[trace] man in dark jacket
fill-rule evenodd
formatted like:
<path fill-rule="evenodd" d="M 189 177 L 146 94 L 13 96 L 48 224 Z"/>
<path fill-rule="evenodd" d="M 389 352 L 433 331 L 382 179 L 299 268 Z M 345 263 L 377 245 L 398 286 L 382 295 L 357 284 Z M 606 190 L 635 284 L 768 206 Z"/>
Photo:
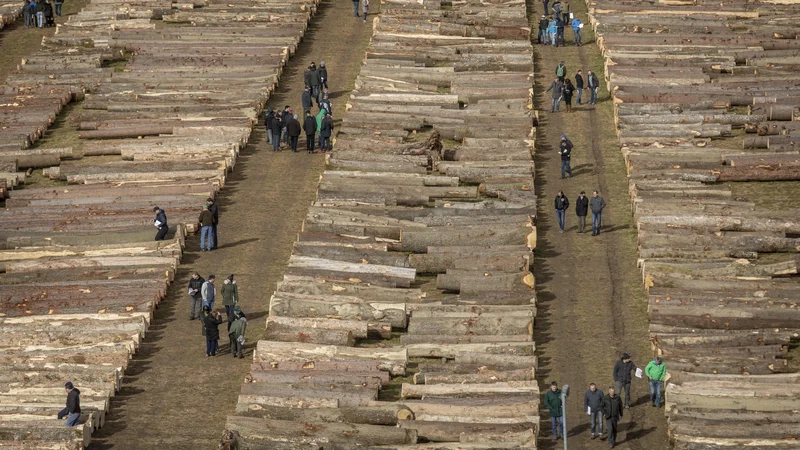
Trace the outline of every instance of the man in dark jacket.
<path fill-rule="evenodd" d="M 320 149 L 323 153 L 331 150 L 331 139 L 333 127 L 333 122 L 330 113 L 326 113 L 320 124 Z"/>
<path fill-rule="evenodd" d="M 306 135 L 306 139 L 307 149 L 308 153 L 313 153 L 315 144 L 314 142 L 316 131 L 317 126 L 315 118 L 311 115 L 310 111 L 306 111 L 303 125 L 303 129 Z"/>
<path fill-rule="evenodd" d="M 595 383 L 591 383 L 584 396 L 584 411 L 586 411 L 590 418 L 590 423 L 591 439 L 594 439 L 603 435 L 603 414 L 602 409 L 604 396 L 601 390 L 598 390 Z"/>
<path fill-rule="evenodd" d="M 555 208 L 557 215 L 560 232 L 563 233 L 565 225 L 565 213 L 569 206 L 569 202 L 563 191 L 559 190 L 555 199 Z"/>
<path fill-rule="evenodd" d="M 616 393 L 614 387 L 610 387 L 608 391 L 608 395 L 604 397 L 602 406 L 603 412 L 603 416 L 606 422 L 606 428 L 608 435 L 608 440 L 609 448 L 613 448 L 616 440 L 617 426 L 619 420 L 623 415 L 623 411 L 621 399 Z"/>
<path fill-rule="evenodd" d="M 274 112 L 271 108 L 267 108 L 264 114 L 264 123 L 266 131 L 266 141 L 267 145 L 272 145 L 272 122 L 275 116 Z"/>
<path fill-rule="evenodd" d="M 560 111 L 560 103 L 562 99 L 563 95 L 563 84 L 557 77 L 546 90 L 545 92 L 552 91 L 552 101 L 551 112 Z"/>
<path fill-rule="evenodd" d="M 565 35 L 564 37 L 565 24 L 561 16 L 562 15 L 557 15 L 557 22 L 556 45 L 557 48 L 559 41 L 563 47 L 565 47 Z M 562 79 L 563 82 L 563 76 Z"/>
<path fill-rule="evenodd" d="M 571 152 L 573 145 L 567 137 L 565 133 L 561 135 L 559 152 L 561 159 L 561 178 L 564 179 L 567 173 L 572 178 L 571 161 Z"/>
<path fill-rule="evenodd" d="M 588 213 L 589 199 L 585 195 L 585 191 L 581 191 L 579 196 L 576 200 L 575 205 L 578 224 L 578 233 L 585 233 L 585 227 L 586 217 Z"/>
<path fill-rule="evenodd" d="M 538 36 L 537 40 L 538 44 L 547 44 L 547 30 L 549 23 L 545 15 L 542 15 L 539 24 Z M 546 12 L 546 7 L 545 10 Z"/>
<path fill-rule="evenodd" d="M 302 128 L 300 123 L 297 119 L 297 115 L 291 115 L 288 119 L 286 125 L 287 133 L 289 137 L 290 143 L 290 147 L 292 152 L 297 152 L 297 148 L 298 140 Z"/>
<path fill-rule="evenodd" d="M 55 10 L 55 14 L 60 17 L 62 14 L 62 12 L 64 0 L 55 0 L 54 2 Z"/>
<path fill-rule="evenodd" d="M 625 391 L 625 408 L 630 408 L 630 386 L 632 378 L 630 373 L 638 367 L 631 361 L 631 357 L 628 353 L 624 353 L 619 361 L 616 362 L 613 371 L 613 377 L 615 382 L 616 390 L 621 396 L 623 387 Z"/>
<path fill-rule="evenodd" d="M 590 91 L 590 104 L 596 104 L 597 100 L 597 96 L 599 88 L 599 81 L 596 75 L 592 71 L 588 71 L 587 80 L 588 87 Z"/>
<path fill-rule="evenodd" d="M 328 77 L 327 68 L 324 61 L 321 61 L 320 65 L 318 69 L 321 84 L 324 89 L 328 89 Z"/>
<path fill-rule="evenodd" d="M 577 99 L 576 104 L 581 105 L 582 92 L 584 88 L 584 80 L 582 74 L 582 70 L 578 70 L 575 76 L 575 85 L 577 93 Z"/>
<path fill-rule="evenodd" d="M 46 0 L 40 0 L 36 3 L 35 12 L 36 10 L 37 23 L 39 28 L 44 27 L 45 18 L 44 14 L 45 10 L 45 6 Z"/>
<path fill-rule="evenodd" d="M 283 127 L 283 123 L 280 114 L 276 114 L 273 119 L 271 123 L 272 139 L 273 151 L 280 151 L 281 135 Z"/>
<path fill-rule="evenodd" d="M 281 132 L 281 139 L 285 144 L 289 144 L 289 140 L 287 131 L 286 126 L 287 121 L 292 114 L 292 112 L 289 105 L 286 105 L 284 109 L 281 113 L 281 118 L 283 126 Z"/>
<path fill-rule="evenodd" d="M 545 396 L 544 401 L 545 406 L 548 408 L 551 421 L 553 440 L 558 440 L 560 434 L 563 436 L 563 411 L 561 397 L 562 392 L 558 387 L 557 382 L 553 381 Z"/>
<path fill-rule="evenodd" d="M 309 88 L 310 91 L 311 85 L 311 65 L 309 65 L 304 71 L 303 75 L 304 81 L 304 87 Z"/>
<path fill-rule="evenodd" d="M 332 105 L 328 97 L 328 93 L 326 93 L 322 95 L 322 99 L 320 100 L 319 105 L 320 110 L 325 109 L 327 113 L 331 114 L 332 116 Z"/>
<path fill-rule="evenodd" d="M 310 80 L 311 94 L 312 98 L 319 102 L 320 98 L 320 89 L 321 81 L 319 72 L 316 66 L 312 61 L 311 66 Z"/>
<path fill-rule="evenodd" d="M 313 102 L 311 96 L 310 88 L 306 87 L 302 95 L 301 101 L 303 110 L 305 111 L 310 110 L 313 106 Z"/>
<path fill-rule="evenodd" d="M 169 229 L 166 218 L 165 211 L 157 206 L 155 206 L 152 211 L 156 213 L 156 216 L 153 222 L 155 227 L 158 229 L 157 233 L 155 237 L 155 241 L 160 241 L 165 239 Z"/>
<path fill-rule="evenodd" d="M 592 236 L 596 236 L 600 234 L 601 222 L 601 217 L 603 209 L 606 207 L 606 203 L 602 197 L 596 189 L 592 194 L 592 198 L 590 201 L 590 208 L 592 212 Z"/>
<path fill-rule="evenodd" d="M 66 417 L 66 426 L 71 427 L 77 425 L 79 421 L 81 412 L 80 403 L 80 391 L 74 387 L 73 383 L 69 381 L 65 383 L 65 391 L 67 394 L 66 407 L 59 412 L 58 415 L 59 420 Z"/>
<path fill-rule="evenodd" d="M 205 332 L 206 340 L 207 357 L 215 356 L 218 348 L 219 332 L 218 326 L 223 322 L 221 312 L 212 312 L 211 308 L 207 306 L 204 306 L 204 310 L 203 323 Z"/>
<path fill-rule="evenodd" d="M 213 223 L 211 233 L 211 250 L 217 249 L 218 245 L 217 228 L 219 221 L 219 209 L 213 198 L 209 197 L 206 201 L 209 210 L 213 216 Z"/>
<path fill-rule="evenodd" d="M 200 276 L 198 272 L 193 272 L 188 284 L 188 294 L 190 298 L 190 320 L 194 320 L 201 317 L 202 307 L 202 303 L 203 303 L 201 291 L 203 283 L 205 283 L 205 279 Z M 194 314 L 196 310 L 197 314 Z"/>

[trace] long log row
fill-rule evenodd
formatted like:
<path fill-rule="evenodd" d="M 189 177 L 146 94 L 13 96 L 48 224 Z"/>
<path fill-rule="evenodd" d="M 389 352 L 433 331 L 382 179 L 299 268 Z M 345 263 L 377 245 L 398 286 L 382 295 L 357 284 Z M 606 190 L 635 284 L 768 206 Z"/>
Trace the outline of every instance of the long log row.
<path fill-rule="evenodd" d="M 672 2 L 660 2 L 649 5 L 628 1 L 589 0 L 590 17 L 605 57 L 606 81 L 611 92 L 620 144 L 628 169 L 630 193 L 638 232 L 639 262 L 648 295 L 651 337 L 655 350 L 664 356 L 670 372 L 666 395 L 670 437 L 678 449 L 765 448 L 795 448 L 798 434 L 794 413 L 800 406 L 797 393 L 800 377 L 787 373 L 786 349 L 800 332 L 798 261 L 800 224 L 797 211 L 769 211 L 746 199 L 733 196 L 729 182 L 750 181 L 793 181 L 800 179 L 797 127 L 800 88 L 796 74 L 800 44 L 795 26 L 787 25 L 800 18 L 800 6 L 795 2 Z M 750 426 L 768 416 L 768 426 Z"/>
<path fill-rule="evenodd" d="M 96 1 L 61 25 L 55 36 L 45 39 L 42 51 L 26 59 L 0 90 L 0 172 L 6 209 L 0 210 L 0 410 L 0 447 L 21 448 L 15 441 L 25 441 L 25 448 L 81 449 L 90 443 L 92 430 L 103 425 L 110 400 L 121 385 L 128 360 L 138 349 L 155 307 L 162 300 L 180 262 L 185 233 L 194 231 L 201 204 L 218 193 L 288 60 L 294 52 L 317 5 L 317 0 L 205 2 L 195 11 L 192 4 L 145 0 L 130 2 Z M 31 148 L 68 103 L 83 99 L 78 145 L 71 148 Z M 82 392 L 83 416 L 78 427 L 67 429 L 53 417 L 64 405 L 63 383 L 70 379 Z M 56 187 L 9 190 L 35 169 L 53 181 Z M 166 209 L 170 230 L 166 241 L 154 241 L 153 205 Z M 391 324 L 378 320 L 363 332 L 391 336 Z M 231 12 L 242 16 L 231 21 Z"/>
<path fill-rule="evenodd" d="M 271 298 L 265 339 L 259 342 L 234 415 L 229 416 L 220 448 L 344 449 L 360 447 L 406 449 L 440 448 L 536 448 L 539 400 L 532 330 L 536 309 L 533 277 L 530 271 L 536 239 L 531 127 L 532 57 L 524 2 L 517 0 L 469 1 L 452 5 L 433 0 L 418 2 L 385 0 L 365 60 L 317 192 L 297 239 L 285 275 Z"/>
<path fill-rule="evenodd" d="M 22 17 L 24 2 L 17 0 L 0 0 L 0 30 L 13 23 L 18 19 Z"/>

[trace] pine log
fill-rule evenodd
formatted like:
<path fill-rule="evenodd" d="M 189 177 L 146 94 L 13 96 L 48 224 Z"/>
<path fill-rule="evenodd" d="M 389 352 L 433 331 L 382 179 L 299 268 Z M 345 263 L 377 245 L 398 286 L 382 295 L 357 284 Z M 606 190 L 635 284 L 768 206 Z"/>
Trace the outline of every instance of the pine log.
<path fill-rule="evenodd" d="M 394 426 L 401 422 L 397 417 L 401 416 L 414 415 L 409 409 L 401 405 L 389 404 L 381 406 L 368 406 L 351 408 L 347 407 L 341 408 L 324 408 L 304 409 L 266 406 L 255 404 L 241 404 L 236 405 L 236 416 L 254 417 L 277 420 L 286 420 L 311 423 L 346 423 L 376 425 Z"/>
<path fill-rule="evenodd" d="M 323 426 L 302 422 L 269 419 L 229 416 L 226 423 L 226 429 L 236 431 L 250 439 L 281 442 L 309 442 L 315 438 L 323 438 L 340 445 L 360 445 L 364 446 L 406 444 L 415 444 L 417 440 L 417 433 L 413 430 L 401 429 L 392 427 L 346 423 L 327 423 Z"/>

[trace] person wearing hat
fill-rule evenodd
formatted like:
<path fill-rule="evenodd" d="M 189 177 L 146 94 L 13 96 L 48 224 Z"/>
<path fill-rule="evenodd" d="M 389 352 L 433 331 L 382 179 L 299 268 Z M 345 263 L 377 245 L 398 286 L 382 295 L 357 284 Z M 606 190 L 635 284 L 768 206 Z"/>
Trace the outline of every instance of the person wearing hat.
<path fill-rule="evenodd" d="M 230 330 L 231 324 L 234 320 L 234 309 L 239 299 L 238 294 L 238 287 L 232 273 L 224 281 L 221 291 L 228 324 L 228 330 Z"/>
<path fill-rule="evenodd" d="M 202 205 L 203 209 L 199 216 L 198 221 L 201 230 L 200 247 L 201 251 L 211 251 L 212 239 L 213 213 L 209 210 L 208 205 Z"/>
<path fill-rule="evenodd" d="M 237 305 L 233 310 L 234 321 L 230 324 L 228 333 L 230 342 L 231 353 L 234 358 L 238 357 L 243 359 L 243 347 L 245 340 L 244 336 L 246 331 L 247 321 L 244 315 Z"/>
<path fill-rule="evenodd" d="M 167 218 L 164 210 L 159 208 L 158 206 L 155 206 L 152 211 L 156 213 L 156 217 L 153 221 L 154 226 L 158 229 L 157 233 L 155 237 L 155 241 L 160 241 L 165 239 L 169 229 L 167 222 Z"/>
<path fill-rule="evenodd" d="M 538 41 L 537 39 L 538 44 L 548 44 L 547 34 L 547 30 L 549 23 L 545 15 L 542 15 L 540 21 L 539 20 Z"/>
<path fill-rule="evenodd" d="M 80 403 L 80 391 L 74 387 L 72 382 L 69 381 L 65 383 L 65 391 L 67 394 L 66 407 L 58 413 L 58 419 L 60 420 L 66 416 L 66 426 L 71 427 L 77 425 L 79 421 L 81 412 Z"/>
<path fill-rule="evenodd" d="M 544 402 L 545 406 L 548 408 L 551 421 L 551 428 L 553 440 L 558 440 L 560 434 L 563 438 L 563 410 L 561 396 L 562 391 L 558 387 L 558 383 L 554 381 L 550 384 L 550 388 L 545 395 Z"/>
<path fill-rule="evenodd" d="M 660 408 L 661 404 L 661 399 L 662 383 L 667 373 L 666 367 L 660 356 L 656 356 L 651 362 L 649 362 L 645 369 L 645 374 L 649 380 L 650 394 L 651 406 Z"/>
<path fill-rule="evenodd" d="M 575 202 L 575 207 L 578 225 L 578 233 L 585 233 L 585 228 L 586 218 L 588 214 L 589 199 L 585 196 L 585 191 L 581 191 L 579 196 Z"/>
<path fill-rule="evenodd" d="M 566 134 L 562 134 L 560 140 L 559 148 L 559 152 L 561 159 L 561 178 L 564 179 L 567 173 L 572 178 L 571 161 L 571 152 L 573 145 L 569 139 L 567 138 Z"/>
<path fill-rule="evenodd" d="M 623 353 L 623 354 L 620 360 L 616 362 L 613 371 L 613 377 L 615 382 L 616 390 L 621 398 L 623 387 L 625 392 L 625 408 L 630 408 L 630 388 L 632 377 L 631 372 L 637 369 L 636 365 L 632 362 L 631 357 L 628 353 Z"/>

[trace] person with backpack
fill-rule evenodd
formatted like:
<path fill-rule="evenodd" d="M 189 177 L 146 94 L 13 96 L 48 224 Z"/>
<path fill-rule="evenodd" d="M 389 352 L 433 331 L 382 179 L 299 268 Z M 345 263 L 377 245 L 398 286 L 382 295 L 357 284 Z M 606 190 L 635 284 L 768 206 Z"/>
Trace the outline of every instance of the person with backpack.
<path fill-rule="evenodd" d="M 563 191 L 559 190 L 555 198 L 555 207 L 560 233 L 564 233 L 565 223 L 565 214 L 569 206 L 569 202 Z"/>
<path fill-rule="evenodd" d="M 557 77 L 559 81 L 563 83 L 566 76 L 567 70 L 564 61 L 561 61 L 555 70 L 556 77 Z"/>
<path fill-rule="evenodd" d="M 572 178 L 571 161 L 571 152 L 573 145 L 569 139 L 567 138 L 566 134 L 562 134 L 559 145 L 559 152 L 561 159 L 561 178 L 564 179 L 567 174 Z"/>
<path fill-rule="evenodd" d="M 590 91 L 590 101 L 589 103 L 593 105 L 597 103 L 597 96 L 599 88 L 599 81 L 596 75 L 592 71 L 588 71 L 588 87 Z"/>

